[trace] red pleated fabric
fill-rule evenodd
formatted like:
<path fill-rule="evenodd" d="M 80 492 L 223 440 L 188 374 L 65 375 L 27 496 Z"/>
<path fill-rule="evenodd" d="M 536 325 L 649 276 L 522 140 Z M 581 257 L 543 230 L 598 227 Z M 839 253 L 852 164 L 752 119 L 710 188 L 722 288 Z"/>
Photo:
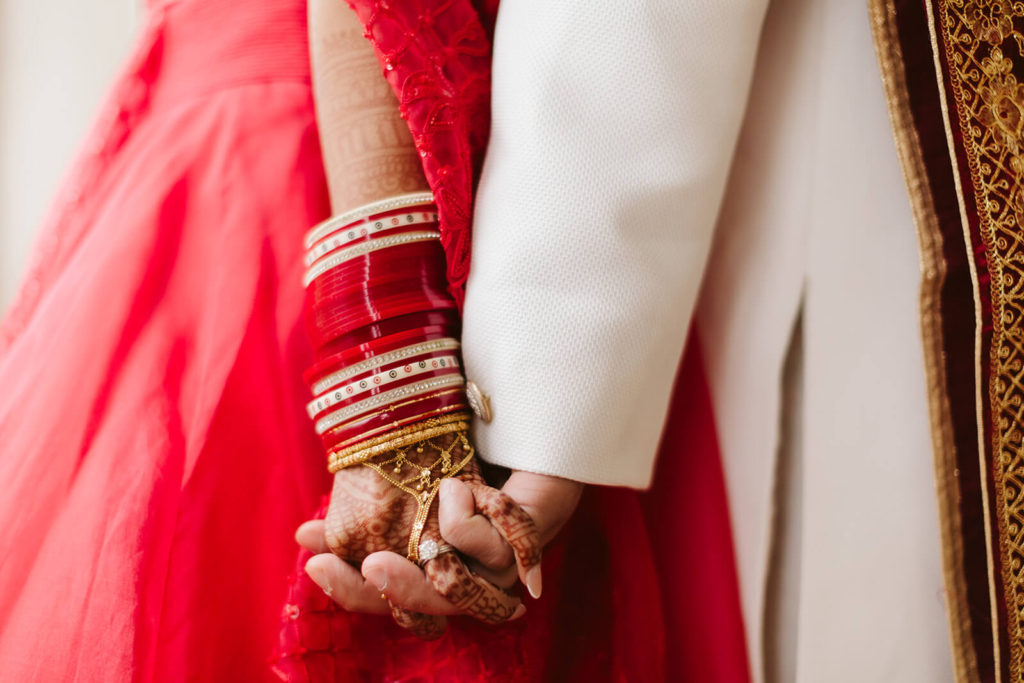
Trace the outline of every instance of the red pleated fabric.
<path fill-rule="evenodd" d="M 174 0 L 155 4 L 133 57 L 116 83 L 46 222 L 25 282 L 0 329 L 0 676 L 5 681 L 305 681 L 747 680 L 726 503 L 707 391 L 696 347 L 686 355 L 653 492 L 590 489 L 571 525 L 544 558 L 545 594 L 518 623 L 497 629 L 456 618 L 444 639 L 422 644 L 383 618 L 350 615 L 335 607 L 303 574 L 292 531 L 321 506 L 330 485 L 321 451 L 303 407 L 310 397 L 301 375 L 312 359 L 302 321 L 302 234 L 329 213 L 310 92 L 304 3 L 298 0 Z M 466 34 L 464 71 L 446 70 L 444 88 L 412 97 L 429 115 L 408 119 L 422 150 L 445 163 L 425 164 L 440 205 L 453 291 L 468 267 L 472 188 L 486 137 L 487 58 L 492 12 L 457 0 L 429 3 L 402 5 L 417 14 L 432 6 L 479 27 Z M 429 68 L 438 67 L 437 45 L 413 50 Z M 405 89 L 400 59 L 390 82 Z M 381 32 L 377 49 L 391 53 Z"/>

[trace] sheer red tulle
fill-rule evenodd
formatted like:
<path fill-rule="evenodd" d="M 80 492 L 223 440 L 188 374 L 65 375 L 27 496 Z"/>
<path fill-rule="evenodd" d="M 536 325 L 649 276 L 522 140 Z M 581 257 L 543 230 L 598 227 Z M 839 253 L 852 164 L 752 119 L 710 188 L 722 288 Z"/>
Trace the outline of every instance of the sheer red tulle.
<path fill-rule="evenodd" d="M 458 618 L 440 641 L 420 643 L 384 618 L 344 614 L 305 575 L 291 534 L 322 503 L 329 486 L 323 456 L 303 407 L 310 397 L 301 377 L 312 358 L 301 320 L 303 232 L 329 213 L 309 85 L 304 2 L 297 0 L 171 0 L 155 3 L 134 55 L 116 84 L 54 205 L 21 291 L 0 327 L 0 665 L 4 680 L 295 681 L 747 680 L 746 662 L 723 484 L 700 354 L 692 343 L 683 364 L 654 489 L 648 494 L 597 488 L 588 491 L 577 516 L 544 559 L 545 594 L 520 622 L 496 629 Z M 356 2 L 409 121 L 441 209 L 451 291 L 459 298 L 468 268 L 472 192 L 486 140 L 490 33 L 496 4 L 454 0 L 382 3 Z"/>

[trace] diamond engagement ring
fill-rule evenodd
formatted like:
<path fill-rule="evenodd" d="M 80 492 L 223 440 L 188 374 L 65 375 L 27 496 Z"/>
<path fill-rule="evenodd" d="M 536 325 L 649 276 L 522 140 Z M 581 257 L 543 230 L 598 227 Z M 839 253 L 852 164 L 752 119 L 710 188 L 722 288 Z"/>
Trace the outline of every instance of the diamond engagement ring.
<path fill-rule="evenodd" d="M 429 561 L 434 559 L 443 553 L 454 552 L 456 548 L 447 544 L 439 544 L 433 540 L 428 540 L 421 543 L 418 548 L 418 564 L 422 567 Z"/>

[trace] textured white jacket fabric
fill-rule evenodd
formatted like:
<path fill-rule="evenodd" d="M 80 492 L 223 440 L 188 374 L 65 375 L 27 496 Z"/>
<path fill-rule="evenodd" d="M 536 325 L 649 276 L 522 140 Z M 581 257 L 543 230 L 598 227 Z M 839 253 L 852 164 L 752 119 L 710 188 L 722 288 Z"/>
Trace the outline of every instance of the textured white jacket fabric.
<path fill-rule="evenodd" d="M 468 377 L 492 395 L 493 423 L 476 427 L 475 438 L 486 459 L 502 465 L 594 483 L 643 487 L 648 484 L 676 369 L 685 340 L 748 91 L 764 6 L 763 0 L 710 0 L 647 2 L 503 0 L 495 37 L 491 142 L 478 193 L 472 265 L 465 306 L 463 344 Z"/>
<path fill-rule="evenodd" d="M 482 457 L 506 466 L 597 483 L 641 487 L 647 484 L 686 330 L 694 318 L 703 346 L 725 470 L 751 668 L 755 681 L 810 683 L 943 683 L 951 679 L 917 307 L 918 267 L 914 230 L 891 136 L 864 3 L 847 0 L 772 0 L 761 38 L 762 0 L 669 0 L 644 2 L 503 0 L 496 33 L 492 139 L 479 192 L 463 334 L 467 374 L 492 396 L 493 423 L 475 425 Z M 783 370 L 800 311 L 804 318 L 791 373 Z M 789 465 L 776 477 L 779 453 Z"/>

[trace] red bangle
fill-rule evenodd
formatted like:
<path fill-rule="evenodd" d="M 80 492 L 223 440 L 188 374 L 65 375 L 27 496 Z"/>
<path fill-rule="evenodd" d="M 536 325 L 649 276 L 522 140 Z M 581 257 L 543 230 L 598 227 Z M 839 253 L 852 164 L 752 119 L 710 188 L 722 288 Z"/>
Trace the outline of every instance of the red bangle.
<path fill-rule="evenodd" d="M 307 319 L 307 328 L 316 348 L 321 349 L 340 337 L 355 330 L 390 318 L 412 313 L 420 313 L 455 308 L 454 301 L 436 292 L 409 294 L 401 288 L 397 288 L 396 293 L 389 297 L 373 301 L 352 302 L 351 308 L 355 310 L 322 314 L 311 320 Z"/>
<path fill-rule="evenodd" d="M 320 357 L 325 357 L 329 354 L 335 354 L 358 345 L 371 344 L 375 340 L 390 336 L 406 330 L 420 329 L 431 330 L 437 327 L 443 328 L 443 335 L 458 339 L 461 329 L 457 314 L 453 309 L 406 314 L 368 325 L 341 336 L 321 348 Z"/>
<path fill-rule="evenodd" d="M 324 282 L 319 287 L 311 288 L 313 307 L 319 311 L 342 308 L 352 299 L 372 301 L 379 296 L 386 295 L 395 288 L 395 283 L 400 283 L 403 288 L 410 293 L 418 292 L 426 292 L 443 289 L 443 280 L 435 274 L 407 270 L 403 271 L 399 270 L 374 274 L 372 283 L 367 284 L 350 279 Z"/>
<path fill-rule="evenodd" d="M 447 291 L 440 259 L 423 259 L 423 252 L 416 271 L 406 265 L 414 262 L 393 257 L 371 260 L 369 271 L 363 270 L 359 279 L 326 277 L 311 284 L 307 301 L 307 327 L 318 348 L 349 331 L 405 312 L 453 308 L 453 303 Z M 386 266 L 396 264 L 406 267 L 392 270 Z M 383 267 L 371 266 L 375 262 Z"/>
<path fill-rule="evenodd" d="M 352 265 L 349 271 L 329 272 L 311 284 L 307 289 L 312 295 L 315 303 L 323 305 L 353 289 L 359 289 L 372 293 L 378 285 L 399 278 L 404 278 L 437 285 L 445 282 L 443 261 L 434 254 L 422 251 L 418 253 L 411 251 L 401 254 L 363 258 L 359 263 Z"/>
<path fill-rule="evenodd" d="M 351 266 L 353 262 L 358 262 L 375 254 L 385 258 L 397 252 L 412 253 L 406 248 L 416 245 L 440 248 L 439 240 L 440 234 L 437 230 L 407 230 L 375 238 L 368 238 L 357 243 L 338 250 L 330 255 L 316 261 L 303 274 L 303 284 L 307 287 L 319 279 L 332 274 L 339 268 L 344 269 Z"/>
<path fill-rule="evenodd" d="M 316 382 L 317 378 L 326 376 L 345 367 L 357 364 L 370 358 L 388 353 L 415 343 L 434 340 L 452 336 L 446 325 L 429 325 L 420 327 L 404 328 L 396 333 L 369 337 L 365 342 L 347 344 L 343 351 L 326 355 L 307 370 L 304 374 L 304 380 L 311 386 Z"/>
<path fill-rule="evenodd" d="M 367 279 L 383 273 L 406 273 L 427 270 L 431 271 L 444 270 L 443 252 L 437 242 L 412 242 L 355 256 L 326 271 L 306 286 L 311 289 L 322 289 L 322 282 L 329 280 L 346 282 L 346 284 L 361 284 L 369 287 L 373 281 Z"/>
<path fill-rule="evenodd" d="M 457 340 L 461 325 L 455 303 L 447 290 L 445 255 L 437 239 L 435 207 L 429 206 L 429 193 L 392 198 L 371 204 L 320 224 L 307 234 L 305 322 L 315 349 L 316 362 L 303 374 L 316 395 L 307 407 L 326 447 L 347 447 L 371 437 L 430 417 L 468 410 L 458 358 Z"/>

